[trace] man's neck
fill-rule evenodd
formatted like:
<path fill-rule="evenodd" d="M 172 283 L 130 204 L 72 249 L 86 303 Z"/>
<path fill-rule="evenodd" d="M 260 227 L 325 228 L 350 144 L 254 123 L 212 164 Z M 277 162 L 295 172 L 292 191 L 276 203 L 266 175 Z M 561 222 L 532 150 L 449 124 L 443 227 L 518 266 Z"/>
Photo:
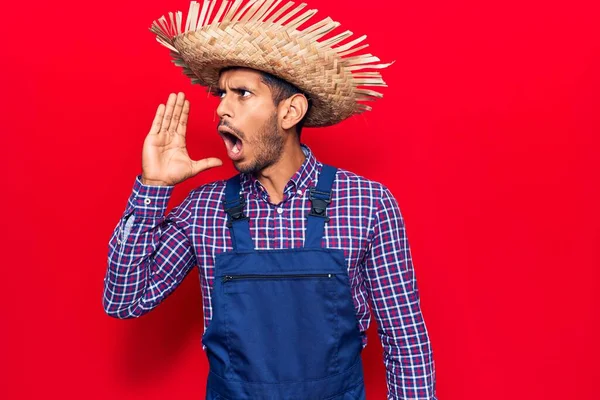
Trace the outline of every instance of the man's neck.
<path fill-rule="evenodd" d="M 298 170 L 306 160 L 306 156 L 303 151 L 298 140 L 287 142 L 281 157 L 278 162 L 267 168 L 255 174 L 255 178 L 262 184 L 269 194 L 270 203 L 279 204 L 283 199 L 283 192 L 285 187 L 291 178 Z"/>

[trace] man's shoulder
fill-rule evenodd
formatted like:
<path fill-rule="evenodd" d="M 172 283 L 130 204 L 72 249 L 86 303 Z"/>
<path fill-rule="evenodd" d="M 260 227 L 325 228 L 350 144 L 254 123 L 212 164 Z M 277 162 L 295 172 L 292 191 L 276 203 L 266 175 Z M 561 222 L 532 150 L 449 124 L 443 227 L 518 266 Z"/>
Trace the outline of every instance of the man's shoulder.
<path fill-rule="evenodd" d="M 380 210 L 387 210 L 387 215 L 397 215 L 401 217 L 400 207 L 398 200 L 392 192 L 390 188 L 383 183 L 344 169 L 338 168 L 337 176 L 336 180 L 339 180 L 340 190 L 347 189 L 347 195 L 354 199 L 353 203 L 367 205 L 377 212 Z"/>
<path fill-rule="evenodd" d="M 212 200 L 220 200 L 224 192 L 226 185 L 226 179 L 221 179 L 205 183 L 201 185 L 196 187 L 190 191 L 188 196 L 191 200 L 195 200 L 197 202 L 204 202 Z"/>
<path fill-rule="evenodd" d="M 338 167 L 337 169 L 336 178 L 340 188 L 344 187 L 350 189 L 358 189 L 362 191 L 368 191 L 374 195 L 380 197 L 383 191 L 387 189 L 387 188 L 384 184 L 380 182 L 346 169 Z"/>

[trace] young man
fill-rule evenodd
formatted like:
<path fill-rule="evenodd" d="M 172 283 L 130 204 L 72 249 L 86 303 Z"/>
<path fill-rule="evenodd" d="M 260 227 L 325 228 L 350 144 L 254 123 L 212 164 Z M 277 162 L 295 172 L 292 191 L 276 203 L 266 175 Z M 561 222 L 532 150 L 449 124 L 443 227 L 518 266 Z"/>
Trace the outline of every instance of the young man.
<path fill-rule="evenodd" d="M 193 162 L 186 151 L 185 137 L 190 105 L 182 93 L 170 95 L 166 105 L 160 104 L 143 148 L 142 171 L 136 178 L 128 204 L 110 239 L 103 305 L 108 314 L 117 318 L 134 318 L 150 311 L 175 290 L 194 266 L 198 265 L 204 305 L 204 332 L 202 341 L 210 366 L 205 399 L 278 399 L 327 400 L 365 399 L 361 350 L 367 345 L 366 331 L 370 323 L 369 298 L 375 314 L 384 351 L 389 399 L 436 399 L 433 355 L 419 303 L 419 296 L 403 221 L 398 204 L 387 187 L 346 170 L 321 163 L 300 139 L 302 126 L 328 126 L 369 108 L 357 102 L 367 96 L 379 97 L 375 92 L 355 88 L 359 84 L 383 84 L 377 73 L 352 73 L 361 60 L 375 60 L 370 55 L 344 58 L 352 44 L 332 47 L 339 40 L 316 41 L 338 24 L 328 19 L 300 31 L 295 28 L 308 17 L 301 16 L 287 23 L 293 13 L 274 12 L 274 1 L 251 1 L 242 7 L 243 1 L 223 2 L 209 24 L 215 2 L 206 2 L 201 11 L 193 1 L 183 34 L 179 12 L 172 24 L 152 25 L 160 42 L 171 49 L 176 61 L 195 82 L 206 86 L 220 98 L 217 129 L 239 174 L 194 188 L 182 203 L 164 216 L 173 186 L 203 171 L 223 164 L 217 157 Z"/>

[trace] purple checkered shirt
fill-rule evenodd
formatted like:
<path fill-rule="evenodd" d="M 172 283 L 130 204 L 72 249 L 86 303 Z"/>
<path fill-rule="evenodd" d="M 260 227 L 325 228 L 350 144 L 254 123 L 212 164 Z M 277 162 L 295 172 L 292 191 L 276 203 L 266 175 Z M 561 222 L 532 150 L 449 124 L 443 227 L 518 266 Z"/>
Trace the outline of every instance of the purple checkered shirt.
<path fill-rule="evenodd" d="M 369 301 L 374 312 L 383 349 L 383 359 L 386 370 L 388 399 L 421 399 L 436 400 L 434 361 L 427 330 L 420 308 L 419 294 L 403 219 L 397 202 L 388 187 L 338 167 L 330 205 L 327 212 L 331 220 L 326 225 L 322 246 L 344 250 L 356 313 L 363 336 L 363 349 L 367 343 L 366 331 L 370 323 Z M 194 188 L 183 201 L 164 216 L 174 186 L 154 186 L 141 184 L 141 174 L 136 177 L 126 208 L 109 241 L 107 270 L 104 280 L 103 306 L 108 315 L 118 318 L 137 318 L 153 309 L 174 291 L 196 264 L 198 269 L 203 302 L 205 332 L 212 318 L 211 289 L 213 284 L 215 255 L 233 249 L 229 230 L 226 226 L 227 216 L 221 204 L 226 183 L 223 179 Z M 298 248 L 303 246 L 307 213 L 311 210 L 307 188 L 315 185 L 322 166 L 307 145 L 301 144 L 306 159 L 284 188 L 284 198 L 280 204 L 271 204 L 267 191 L 257 179 L 247 174 L 241 175 L 242 190 L 247 203 L 245 213 L 250 219 L 250 229 L 256 249 Z"/>

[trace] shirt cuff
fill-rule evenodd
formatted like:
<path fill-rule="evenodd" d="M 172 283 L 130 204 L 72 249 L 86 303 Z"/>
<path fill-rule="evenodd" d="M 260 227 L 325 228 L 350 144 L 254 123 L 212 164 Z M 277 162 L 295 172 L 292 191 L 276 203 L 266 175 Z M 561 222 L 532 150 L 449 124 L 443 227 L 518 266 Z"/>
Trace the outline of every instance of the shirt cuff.
<path fill-rule="evenodd" d="M 138 174 L 135 179 L 131 195 L 128 201 L 129 207 L 133 209 L 134 215 L 143 218 L 154 218 L 164 216 L 167 206 L 173 190 L 174 186 L 166 186 L 144 185 L 141 181 L 141 174 Z"/>

